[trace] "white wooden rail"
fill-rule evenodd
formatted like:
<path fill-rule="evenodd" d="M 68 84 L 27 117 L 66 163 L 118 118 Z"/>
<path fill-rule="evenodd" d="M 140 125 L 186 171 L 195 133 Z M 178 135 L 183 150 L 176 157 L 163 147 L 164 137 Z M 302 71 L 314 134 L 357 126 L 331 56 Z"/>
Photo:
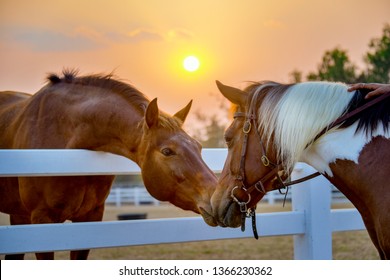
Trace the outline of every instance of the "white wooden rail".
<path fill-rule="evenodd" d="M 201 218 L 188 218 L 100 222 L 5 226 L 0 226 L 0 254 L 72 250 L 180 242 L 252 237 L 250 226 L 244 234 L 238 229 L 233 229 L 207 226 Z M 339 231 L 360 230 L 365 229 L 361 217 L 355 209 L 331 210 L 330 205 L 331 190 L 328 182 L 324 182 L 325 178 L 317 178 L 293 187 L 292 192 L 293 211 L 289 212 L 270 213 L 257 215 L 257 225 L 260 236 L 294 235 L 294 259 L 332 259 L 332 232 Z M 123 157 L 106 153 L 81 150 L 0 150 L 0 177 L 21 176 L 49 176 L 121 174 L 134 174 L 140 172 L 139 167 L 129 160 Z M 213 171 L 219 172 L 222 168 L 227 154 L 226 149 L 204 149 L 202 156 Z M 303 164 L 298 164 L 293 174 L 294 178 L 299 178 L 310 172 L 312 168 Z"/>
<path fill-rule="evenodd" d="M 114 206 L 119 207 L 125 204 L 133 204 L 137 206 L 141 204 L 147 204 L 160 205 L 160 201 L 159 201 L 152 197 L 143 185 L 131 185 L 131 187 L 129 183 L 114 183 L 113 187 L 111 190 L 106 200 L 106 204 L 116 205 Z M 287 201 L 291 201 L 291 192 L 288 192 L 286 195 L 277 191 L 271 191 L 264 196 L 261 201 L 270 205 L 275 205 L 277 201 L 280 202 L 286 198 Z M 332 203 L 343 203 L 350 201 L 332 185 L 331 186 L 331 199 Z"/>
<path fill-rule="evenodd" d="M 151 196 L 148 192 L 144 186 L 135 186 L 130 188 L 126 188 L 120 187 L 112 188 L 106 200 L 106 204 L 115 204 L 116 207 L 121 207 L 123 203 L 132 203 L 136 206 L 138 206 L 142 203 L 151 203 L 156 206 L 161 204 L 159 201 Z"/>

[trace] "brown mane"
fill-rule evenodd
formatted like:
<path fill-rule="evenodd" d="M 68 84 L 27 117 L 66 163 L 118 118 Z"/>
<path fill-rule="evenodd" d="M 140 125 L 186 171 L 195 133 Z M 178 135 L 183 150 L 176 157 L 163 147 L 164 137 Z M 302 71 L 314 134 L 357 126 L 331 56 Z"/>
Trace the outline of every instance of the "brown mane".
<path fill-rule="evenodd" d="M 134 87 L 118 79 L 113 73 L 107 74 L 95 74 L 83 76 L 78 76 L 78 71 L 65 69 L 63 72 L 63 76 L 62 78 L 58 75 L 54 73 L 50 73 L 47 78 L 48 82 L 47 87 L 56 87 L 64 85 L 64 84 L 69 85 L 69 84 L 96 87 L 109 90 L 118 94 L 126 100 L 131 104 L 135 106 L 140 112 L 144 113 L 145 110 L 149 101 L 146 96 Z"/>
<path fill-rule="evenodd" d="M 149 101 L 141 92 L 134 87 L 118 79 L 113 73 L 107 74 L 97 74 L 82 76 L 78 76 L 78 70 L 69 70 L 67 69 L 63 71 L 63 75 L 62 79 L 59 75 L 52 73 L 48 75 L 47 79 L 49 83 L 48 85 L 49 89 L 53 87 L 72 84 L 75 85 L 90 86 L 104 89 L 108 89 L 113 92 L 120 95 L 122 97 L 135 107 L 140 113 L 144 113 Z M 181 128 L 182 124 L 178 119 L 169 116 L 161 112 L 159 119 L 159 125 L 164 128 L 168 129 L 171 131 L 175 131 Z"/>

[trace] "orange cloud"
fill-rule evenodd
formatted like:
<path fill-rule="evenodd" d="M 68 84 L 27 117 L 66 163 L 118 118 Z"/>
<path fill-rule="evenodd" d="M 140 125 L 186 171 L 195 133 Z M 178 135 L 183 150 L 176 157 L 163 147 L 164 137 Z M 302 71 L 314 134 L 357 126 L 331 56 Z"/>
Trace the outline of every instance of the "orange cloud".
<path fill-rule="evenodd" d="M 168 40 L 178 40 L 176 39 L 183 40 L 188 40 L 193 38 L 194 36 L 194 34 L 190 31 L 186 29 L 180 28 L 175 28 L 177 29 L 172 29 L 168 31 L 167 36 Z"/>

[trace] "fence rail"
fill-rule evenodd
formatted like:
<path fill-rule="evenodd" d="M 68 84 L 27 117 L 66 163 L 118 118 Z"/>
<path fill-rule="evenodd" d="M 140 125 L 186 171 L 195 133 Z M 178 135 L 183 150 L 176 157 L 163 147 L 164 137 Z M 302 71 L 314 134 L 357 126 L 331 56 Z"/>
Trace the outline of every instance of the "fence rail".
<path fill-rule="evenodd" d="M 135 186 L 129 186 L 129 184 L 115 184 L 111 190 L 109 195 L 106 200 L 106 204 L 113 204 L 117 207 L 120 207 L 124 204 L 133 204 L 137 206 L 143 204 L 152 204 L 157 206 L 161 203 L 149 194 L 144 186 L 137 185 Z M 273 205 L 286 199 L 286 201 L 291 201 L 291 194 L 289 191 L 286 195 L 276 190 L 267 193 L 262 199 L 262 202 L 266 202 L 270 205 Z M 349 201 L 345 196 L 332 185 L 330 185 L 331 191 L 331 199 L 332 203 L 344 203 Z"/>
<path fill-rule="evenodd" d="M 110 193 L 106 200 L 106 204 L 115 204 L 115 206 L 120 207 L 125 203 L 132 203 L 137 206 L 143 204 L 152 204 L 157 206 L 160 204 L 159 201 L 154 198 L 149 194 L 144 186 L 121 187 L 116 187 L 111 189 Z"/>
<path fill-rule="evenodd" d="M 177 218 L 169 219 L 76 223 L 6 226 L 0 226 L 0 254 L 70 250 L 167 243 L 251 237 L 250 229 L 243 234 L 239 229 L 215 228 L 207 226 L 201 218 Z M 360 230 L 365 229 L 361 217 L 355 209 L 330 210 L 331 192 L 330 184 L 322 176 L 309 181 L 292 187 L 292 211 L 288 212 L 257 214 L 257 226 L 261 236 L 294 235 L 294 258 L 299 259 L 332 259 L 332 232 L 339 231 Z M 137 165 L 123 157 L 106 153 L 81 150 L 0 150 L 0 177 L 21 176 L 54 176 L 120 174 L 138 174 L 140 171 Z M 208 165 L 216 172 L 221 171 L 227 153 L 226 149 L 205 149 L 202 155 Z M 299 163 L 293 173 L 294 178 L 302 177 L 311 172 L 313 168 Z"/>
<path fill-rule="evenodd" d="M 106 200 L 106 204 L 113 204 L 117 207 L 120 207 L 125 204 L 133 204 L 137 206 L 143 204 L 152 204 L 157 206 L 160 205 L 160 202 L 151 196 L 144 186 L 137 185 L 135 186 L 131 186 L 128 184 L 115 184 L 111 190 L 109 195 Z M 262 202 L 266 202 L 270 205 L 273 205 L 284 200 L 286 197 L 286 201 L 291 201 L 291 194 L 289 191 L 286 195 L 276 190 L 267 193 L 262 199 Z M 344 203 L 349 201 L 341 192 L 337 190 L 334 186 L 330 185 L 331 189 L 331 199 L 332 203 Z"/>

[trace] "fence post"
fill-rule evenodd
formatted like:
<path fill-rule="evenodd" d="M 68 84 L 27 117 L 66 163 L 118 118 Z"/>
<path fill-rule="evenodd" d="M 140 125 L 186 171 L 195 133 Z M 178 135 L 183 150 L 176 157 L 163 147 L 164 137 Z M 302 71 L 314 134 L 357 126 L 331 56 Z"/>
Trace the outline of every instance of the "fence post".
<path fill-rule="evenodd" d="M 331 203 L 331 196 L 330 183 L 322 175 L 308 181 L 293 186 L 292 191 L 292 207 L 293 211 L 303 211 L 305 215 L 305 234 L 299 235 L 294 235 L 294 259 L 332 259 L 332 238 L 331 215 L 330 209 Z M 292 175 L 293 180 L 311 174 L 316 171 L 311 166 L 302 163 L 298 163 Z"/>
<path fill-rule="evenodd" d="M 270 191 L 272 192 L 268 192 L 266 196 L 267 196 L 268 204 L 270 205 L 274 205 L 275 203 L 275 191 Z"/>

